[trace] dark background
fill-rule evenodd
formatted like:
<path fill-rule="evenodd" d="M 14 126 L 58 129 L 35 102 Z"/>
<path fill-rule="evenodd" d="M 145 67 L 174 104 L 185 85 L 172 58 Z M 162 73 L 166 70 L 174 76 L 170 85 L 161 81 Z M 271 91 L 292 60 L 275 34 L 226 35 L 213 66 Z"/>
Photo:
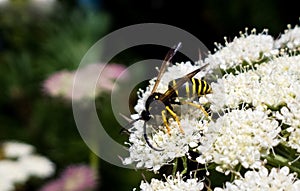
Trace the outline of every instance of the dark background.
<path fill-rule="evenodd" d="M 299 11 L 294 1 L 289 1 L 270 0 L 262 1 L 257 0 L 249 1 L 241 1 L 235 0 L 227 1 L 223 0 L 215 1 L 217 0 L 210 1 L 206 0 L 198 1 L 173 1 L 169 0 L 163 1 L 159 0 L 143 1 L 127 1 L 117 0 L 115 1 L 103 1 L 102 9 L 111 13 L 112 19 L 112 24 L 111 31 L 133 24 L 150 22 L 163 23 L 176 26 L 190 32 L 204 42 L 209 48 L 213 48 L 213 42 L 223 42 L 223 37 L 227 36 L 232 38 L 238 35 L 239 31 L 244 31 L 245 27 L 251 29 L 255 27 L 259 33 L 265 28 L 269 29 L 271 35 L 277 36 L 285 29 L 287 24 L 299 24 Z"/>

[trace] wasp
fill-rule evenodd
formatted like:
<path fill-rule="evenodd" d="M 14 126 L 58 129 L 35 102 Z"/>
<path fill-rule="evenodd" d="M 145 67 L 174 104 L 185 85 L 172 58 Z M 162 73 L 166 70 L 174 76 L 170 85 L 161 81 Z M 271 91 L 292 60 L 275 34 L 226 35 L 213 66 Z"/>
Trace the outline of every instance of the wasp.
<path fill-rule="evenodd" d="M 158 86 L 171 60 L 175 54 L 181 46 L 180 42 L 176 47 L 171 48 L 165 57 L 160 69 L 154 85 L 150 95 L 147 99 L 145 103 L 145 109 L 141 112 L 140 117 L 136 119 L 129 124 L 131 124 L 139 120 L 144 120 L 143 129 L 143 135 L 146 142 L 151 149 L 158 151 L 162 151 L 163 149 L 156 148 L 151 144 L 147 135 L 146 123 L 157 115 L 161 115 L 163 122 L 167 129 L 168 134 L 170 134 L 170 129 L 166 115 L 169 114 L 174 118 L 178 125 L 182 134 L 184 131 L 181 127 L 179 118 L 173 109 L 172 105 L 177 104 L 189 104 L 197 107 L 203 111 L 206 116 L 208 115 L 204 108 L 200 105 L 189 102 L 178 101 L 177 97 L 178 98 L 194 98 L 199 97 L 203 95 L 211 93 L 212 90 L 210 85 L 206 81 L 194 78 L 193 77 L 199 72 L 208 66 L 207 64 L 191 72 L 180 78 L 173 80 L 169 82 L 168 89 L 163 93 L 156 92 Z"/>

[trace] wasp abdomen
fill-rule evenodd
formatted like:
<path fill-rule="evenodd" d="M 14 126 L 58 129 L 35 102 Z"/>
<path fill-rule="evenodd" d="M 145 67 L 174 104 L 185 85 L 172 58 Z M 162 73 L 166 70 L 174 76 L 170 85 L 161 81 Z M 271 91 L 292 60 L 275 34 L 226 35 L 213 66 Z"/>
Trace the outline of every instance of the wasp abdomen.
<path fill-rule="evenodd" d="M 187 98 L 193 98 L 198 97 L 211 93 L 211 87 L 206 81 L 195 78 L 191 78 L 190 80 L 185 83 L 181 86 L 176 89 L 175 91 L 178 97 Z M 171 80 L 173 81 L 169 82 L 169 88 L 176 86 L 177 82 L 181 80 L 181 78 L 177 78 L 179 79 Z"/>

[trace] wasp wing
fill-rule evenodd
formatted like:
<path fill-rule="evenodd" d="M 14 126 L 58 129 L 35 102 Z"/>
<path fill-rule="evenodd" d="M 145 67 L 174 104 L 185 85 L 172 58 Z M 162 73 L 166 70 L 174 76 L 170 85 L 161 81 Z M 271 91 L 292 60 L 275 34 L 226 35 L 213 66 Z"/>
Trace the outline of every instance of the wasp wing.
<path fill-rule="evenodd" d="M 185 83 L 193 77 L 199 72 L 208 66 L 208 64 L 205 64 L 205 65 L 191 72 L 183 77 L 177 82 L 175 83 L 177 84 L 169 88 L 168 89 L 160 98 L 160 101 L 164 102 L 165 101 L 171 97 L 175 92 L 178 88 L 179 88 Z"/>
<path fill-rule="evenodd" d="M 167 67 L 168 67 L 171 60 L 181 46 L 181 42 L 179 42 L 176 46 L 170 49 L 165 57 L 160 69 L 155 83 L 153 88 L 151 92 L 151 94 L 155 92 L 158 86 L 165 71 Z"/>

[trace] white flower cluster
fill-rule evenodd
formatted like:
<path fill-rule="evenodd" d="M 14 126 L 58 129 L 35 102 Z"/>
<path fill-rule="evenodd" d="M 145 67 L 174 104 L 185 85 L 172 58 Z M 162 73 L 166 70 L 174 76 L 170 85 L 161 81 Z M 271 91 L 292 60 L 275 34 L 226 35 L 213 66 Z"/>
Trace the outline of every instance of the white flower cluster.
<path fill-rule="evenodd" d="M 37 155 L 33 153 L 34 147 L 30 145 L 23 143 L 12 141 L 7 141 L 2 144 L 0 150 L 2 150 L 3 154 L 2 158 L 0 158 L 0 191 L 9 191 L 14 190 L 14 186 L 17 184 L 21 184 L 26 182 L 30 177 L 34 177 L 45 178 L 51 176 L 54 172 L 55 168 L 53 163 L 46 158 L 42 156 Z"/>
<path fill-rule="evenodd" d="M 228 182 L 226 182 L 225 188 L 215 188 L 214 191 L 255 191 L 260 190 L 269 191 L 274 190 L 278 191 L 280 190 L 289 191 L 293 191 L 300 190 L 300 181 L 295 173 L 289 173 L 289 168 L 287 167 L 283 167 L 280 169 L 272 168 L 269 174 L 268 170 L 264 167 L 263 167 L 258 171 L 249 171 L 245 173 L 244 178 L 234 180 L 232 183 Z"/>
<path fill-rule="evenodd" d="M 288 29 L 285 30 L 283 35 L 281 35 L 279 39 L 275 41 L 275 47 L 278 48 L 282 48 L 286 47 L 291 50 L 297 50 L 295 49 L 300 48 L 300 30 L 299 26 L 295 26 L 292 30 L 291 25 L 288 25 Z"/>
<path fill-rule="evenodd" d="M 255 107 L 266 107 L 264 106 L 276 107 L 289 102 L 294 99 L 299 92 L 300 78 L 299 80 L 300 70 L 300 56 L 286 56 L 288 55 L 276 58 L 275 59 L 257 66 L 257 70 L 252 70 L 236 75 L 230 74 L 223 76 L 223 78 L 218 80 L 218 83 L 212 84 L 212 88 L 215 94 L 211 94 L 208 98 L 212 105 L 212 110 L 220 110 L 225 107 L 236 108 L 242 103 L 250 104 Z"/>
<path fill-rule="evenodd" d="M 155 179 L 153 178 L 150 183 L 142 181 L 140 188 L 141 191 L 188 191 L 201 191 L 204 187 L 204 183 L 195 178 L 193 179 L 188 179 L 184 180 L 184 178 L 178 173 L 177 172 L 176 177 L 170 176 L 167 177 L 165 182 L 160 180 Z"/>
<path fill-rule="evenodd" d="M 239 164 L 246 168 L 258 168 L 263 162 L 259 159 L 263 155 L 267 155 L 272 147 L 277 145 L 279 143 L 278 134 L 281 130 L 277 121 L 267 116 L 267 114 L 261 111 L 248 109 L 249 110 L 234 110 L 218 118 L 216 122 L 211 122 L 208 126 L 207 130 L 203 132 L 204 134 L 201 140 L 201 145 L 196 149 L 200 152 L 200 156 L 196 159 L 200 163 L 205 164 L 209 162 L 214 162 L 219 165 L 216 170 L 223 172 L 227 170 L 234 170 L 235 166 Z"/>
<path fill-rule="evenodd" d="M 171 127 L 170 135 L 165 131 L 165 127 L 160 126 L 161 129 L 151 135 L 150 141 L 155 147 L 164 149 L 161 151 L 156 151 L 149 147 L 146 143 L 143 136 L 143 125 L 144 121 L 139 121 L 135 123 L 133 127 L 135 131 L 131 134 L 129 139 L 130 143 L 129 153 L 130 151 L 130 157 L 124 160 L 124 164 L 130 164 L 135 162 L 137 168 L 142 168 L 142 167 L 150 169 L 156 172 L 164 165 L 169 163 L 174 159 L 180 157 L 185 156 L 189 150 L 189 148 L 197 146 L 201 136 L 200 133 L 204 128 L 204 124 L 196 118 L 190 118 L 186 115 L 187 116 L 181 116 L 181 126 L 184 130 L 184 133 L 180 132 L 178 125 L 175 121 L 170 120 L 170 129 Z M 200 117 L 200 114 L 198 110 L 193 113 L 198 113 Z M 151 130 L 151 126 L 146 127 Z"/>
<path fill-rule="evenodd" d="M 300 152 L 300 81 L 299 79 L 298 84 L 294 84 L 294 89 L 296 94 L 294 94 L 291 98 L 286 101 L 286 106 L 282 108 L 279 112 L 276 112 L 275 116 L 279 119 L 285 124 L 289 126 L 290 127 L 286 130 L 290 133 L 287 143 L 291 148 L 296 149 L 299 154 Z M 300 71 L 299 74 L 300 76 Z"/>
<path fill-rule="evenodd" d="M 291 133 L 287 142 L 289 146 L 300 152 L 300 93 L 300 56 L 289 56 L 285 55 L 257 66 L 257 70 L 252 70 L 236 75 L 230 74 L 226 75 L 215 84 L 212 84 L 212 88 L 215 92 L 208 97 L 212 104 L 211 109 L 217 111 L 227 107 L 232 108 L 238 108 L 243 102 L 251 105 L 268 113 L 267 107 L 276 108 L 286 105 L 277 112 L 273 112 L 273 116 L 291 127 L 287 130 Z"/>
<path fill-rule="evenodd" d="M 35 150 L 33 146 L 28 144 L 13 141 L 10 141 L 2 143 L 2 149 L 5 157 L 8 158 L 15 158 L 23 156 L 28 155 L 34 152 L 34 150 Z"/>
<path fill-rule="evenodd" d="M 204 62 L 210 64 L 209 70 L 220 69 L 217 81 L 211 83 L 212 93 L 202 97 L 195 103 L 200 104 L 204 100 L 210 104 L 209 110 L 213 115 L 211 120 L 207 120 L 201 111 L 191 107 L 185 110 L 181 110 L 180 122 L 185 134 L 181 133 L 177 123 L 170 117 L 169 121 L 171 129 L 170 135 L 166 133 L 166 129 L 163 124 L 152 133 L 150 141 L 155 147 L 165 149 L 160 152 L 152 149 L 148 146 L 143 137 L 143 120 L 135 122 L 130 130 L 129 148 L 130 156 L 124 160 L 125 165 L 136 163 L 136 167 L 144 167 L 157 172 L 163 165 L 170 164 L 176 158 L 184 156 L 194 156 L 187 159 L 192 163 L 197 162 L 205 166 L 208 176 L 212 167 L 226 175 L 230 173 L 239 175 L 239 167 L 248 170 L 243 177 L 236 176 L 233 182 L 227 182 L 225 188 L 215 188 L 216 191 L 227 190 L 300 190 L 300 182 L 295 174 L 290 174 L 288 166 L 280 169 L 272 168 L 269 173 L 266 166 L 279 166 L 300 164 L 295 160 L 291 161 L 286 152 L 294 149 L 300 154 L 300 62 L 299 47 L 300 31 L 298 25 L 293 29 L 289 28 L 277 41 L 265 32 L 257 35 L 254 29 L 250 34 L 245 33 L 231 42 L 226 41 L 225 45 L 217 44 L 216 53 L 208 55 Z M 168 68 L 159 85 L 157 91 L 162 93 L 168 89 L 168 82 L 184 75 L 198 68 L 200 64 L 194 66 L 189 63 L 181 63 Z M 150 183 L 141 182 L 140 190 L 169 190 L 170 179 L 165 182 L 153 179 Z M 145 103 L 151 92 L 156 79 L 152 79 L 146 91 L 140 91 L 140 97 L 135 108 L 139 116 L 145 108 Z M 206 77 L 212 71 L 208 71 L 198 75 Z M 300 172 L 299 167 L 293 166 L 294 172 Z M 281 51 L 281 48 L 287 48 L 294 51 Z M 151 125 L 147 123 L 147 130 L 151 131 Z M 186 169 L 191 172 L 196 169 Z M 172 190 L 178 189 L 175 185 Z"/>
<path fill-rule="evenodd" d="M 136 163 L 136 168 L 147 168 L 156 172 L 164 165 L 170 163 L 174 158 L 185 156 L 189 150 L 190 147 L 196 147 L 201 136 L 201 132 L 206 126 L 207 121 L 203 120 L 199 120 L 203 114 L 201 110 L 197 108 L 184 106 L 179 108 L 181 112 L 180 120 L 181 126 L 185 133 L 180 132 L 177 122 L 171 118 L 169 120 L 169 125 L 171 129 L 170 134 L 166 133 L 166 126 L 160 125 L 158 130 L 152 133 L 152 136 L 148 135 L 151 143 L 158 148 L 162 148 L 164 151 L 156 151 L 149 147 L 145 141 L 143 135 L 143 130 L 144 120 L 137 121 L 129 131 L 131 132 L 128 145 L 130 145 L 129 151 L 131 155 L 123 161 L 125 165 Z M 189 62 L 185 63 L 180 63 L 168 68 L 168 70 L 163 77 L 157 91 L 159 92 L 163 92 L 167 90 L 168 84 L 171 80 L 181 77 L 198 68 L 200 66 L 194 66 Z M 152 80 L 149 87 L 147 88 L 146 92 L 142 92 L 141 97 L 138 102 L 134 109 L 139 113 L 145 109 L 145 103 L 149 95 L 150 95 L 154 80 Z M 147 127 L 147 131 L 151 132 L 154 127 L 146 123 Z M 204 75 L 201 73 L 195 78 L 199 78 L 199 75 Z"/>
<path fill-rule="evenodd" d="M 242 64 L 243 62 L 247 62 L 249 64 L 256 62 L 260 60 L 265 57 L 271 57 L 278 54 L 278 50 L 274 49 L 274 41 L 272 36 L 268 35 L 266 30 L 259 34 L 256 34 L 256 30 L 254 28 L 249 35 L 246 31 L 246 33 L 241 35 L 239 38 L 235 37 L 232 42 L 227 42 L 226 38 L 225 46 L 216 43 L 217 49 L 215 53 L 207 56 L 209 57 L 204 61 L 211 64 L 215 68 L 220 68 L 224 70 L 235 67 Z"/>

